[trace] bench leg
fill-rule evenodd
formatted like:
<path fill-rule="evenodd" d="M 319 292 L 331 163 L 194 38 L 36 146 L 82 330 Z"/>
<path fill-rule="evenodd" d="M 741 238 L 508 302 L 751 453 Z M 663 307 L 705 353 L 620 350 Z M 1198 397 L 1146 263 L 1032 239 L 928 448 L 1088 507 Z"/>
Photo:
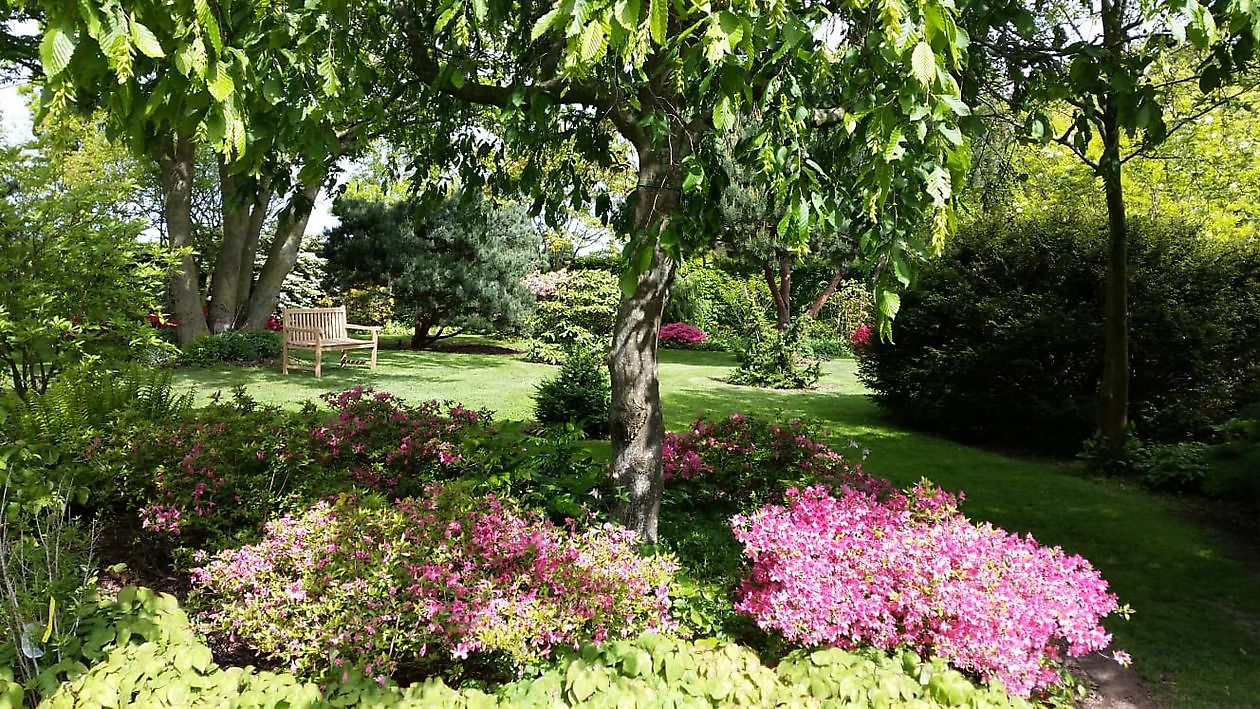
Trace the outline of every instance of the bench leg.
<path fill-rule="evenodd" d="M 375 341 L 371 350 L 370 361 L 370 371 L 375 373 L 377 366 L 377 344 Z"/>
<path fill-rule="evenodd" d="M 322 348 L 317 346 L 315 350 L 315 359 L 314 370 L 316 378 L 318 379 L 322 377 Z"/>
<path fill-rule="evenodd" d="M 287 376 L 289 372 L 289 349 L 286 341 L 282 343 L 282 374 Z"/>

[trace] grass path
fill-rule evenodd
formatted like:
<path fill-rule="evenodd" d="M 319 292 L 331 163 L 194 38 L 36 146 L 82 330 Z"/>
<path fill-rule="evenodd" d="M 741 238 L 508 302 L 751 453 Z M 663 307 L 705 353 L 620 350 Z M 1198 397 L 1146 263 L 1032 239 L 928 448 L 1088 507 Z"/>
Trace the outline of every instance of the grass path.
<path fill-rule="evenodd" d="M 866 397 L 850 360 L 827 363 L 822 388 L 808 392 L 783 392 L 736 387 L 720 381 L 735 362 L 728 354 L 662 351 L 660 370 L 667 427 L 678 429 L 701 412 L 751 411 L 810 417 L 828 426 L 842 444 L 852 437 L 872 451 L 866 468 L 904 485 L 926 476 L 948 489 L 966 491 L 965 512 L 974 519 L 983 520 L 1086 556 L 1100 569 L 1122 599 L 1137 611 L 1132 620 L 1109 623 L 1118 647 L 1132 652 L 1136 667 L 1170 707 L 1260 707 L 1260 572 L 1241 560 L 1217 534 L 1185 521 L 1176 502 L 1113 482 L 1082 477 L 1075 465 L 1013 458 L 898 429 L 886 423 Z M 521 419 L 531 416 L 533 387 L 555 369 L 503 356 L 383 351 L 376 376 L 359 369 L 328 368 L 322 381 L 300 372 L 284 378 L 276 367 L 264 369 L 217 368 L 179 371 L 176 381 L 196 387 L 201 402 L 215 391 L 242 384 L 259 400 L 293 405 L 322 393 L 366 383 L 414 401 L 437 398 L 495 410 L 500 418 Z"/>

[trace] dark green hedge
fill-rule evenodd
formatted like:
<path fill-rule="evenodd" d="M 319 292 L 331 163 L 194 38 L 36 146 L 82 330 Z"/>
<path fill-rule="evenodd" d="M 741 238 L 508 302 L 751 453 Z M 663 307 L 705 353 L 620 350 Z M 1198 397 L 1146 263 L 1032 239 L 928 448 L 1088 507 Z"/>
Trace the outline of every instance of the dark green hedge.
<path fill-rule="evenodd" d="M 860 372 L 879 403 L 903 422 L 970 441 L 1059 453 L 1075 452 L 1094 429 L 1102 347 L 1102 312 L 1106 223 L 1102 215 L 1081 211 L 1016 219 L 996 218 L 971 224 L 958 232 L 945 255 L 925 268 L 915 290 L 905 295 L 894 329 L 895 343 L 875 342 L 861 356 Z M 1132 383 L 1132 415 L 1138 435 L 1147 440 L 1174 441 L 1206 436 L 1210 426 L 1227 419 L 1260 391 L 1260 246 L 1203 239 L 1192 225 L 1137 219 L 1131 222 L 1130 279 Z"/>

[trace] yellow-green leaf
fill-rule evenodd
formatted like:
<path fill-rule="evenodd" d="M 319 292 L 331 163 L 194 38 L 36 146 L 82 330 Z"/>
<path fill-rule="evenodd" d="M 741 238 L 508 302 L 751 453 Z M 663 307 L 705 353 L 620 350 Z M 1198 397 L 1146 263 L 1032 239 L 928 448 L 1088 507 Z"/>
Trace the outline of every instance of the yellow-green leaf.
<path fill-rule="evenodd" d="M 658 44 L 663 44 L 665 40 L 668 28 L 669 6 L 669 0 L 651 0 L 649 12 L 649 32 L 653 41 Z"/>
<path fill-rule="evenodd" d="M 914 76 L 925 86 L 929 86 L 936 75 L 936 59 L 933 51 L 926 41 L 920 41 L 912 52 L 911 61 L 911 66 Z"/>
<path fill-rule="evenodd" d="M 52 77 L 62 72 L 68 65 L 74 53 L 76 46 L 75 42 L 60 26 L 54 26 L 47 29 L 40 45 L 40 58 L 47 76 Z"/>
<path fill-rule="evenodd" d="M 582 61 L 588 64 L 596 62 L 603 58 L 607 47 L 607 33 L 600 20 L 596 19 L 588 23 L 582 33 L 579 46 Z"/>
<path fill-rule="evenodd" d="M 223 101 L 232 94 L 235 88 L 234 81 L 227 71 L 222 62 L 214 62 L 209 67 L 206 79 L 208 91 L 216 101 Z"/>
<path fill-rule="evenodd" d="M 534 25 L 531 32 L 531 41 L 536 41 L 543 35 L 548 32 L 555 23 L 559 17 L 560 8 L 558 7 L 553 9 L 538 19 Z"/>
<path fill-rule="evenodd" d="M 159 58 L 164 57 L 165 53 L 155 35 L 148 27 L 132 18 L 130 24 L 131 36 L 134 44 L 140 52 L 151 58 Z"/>

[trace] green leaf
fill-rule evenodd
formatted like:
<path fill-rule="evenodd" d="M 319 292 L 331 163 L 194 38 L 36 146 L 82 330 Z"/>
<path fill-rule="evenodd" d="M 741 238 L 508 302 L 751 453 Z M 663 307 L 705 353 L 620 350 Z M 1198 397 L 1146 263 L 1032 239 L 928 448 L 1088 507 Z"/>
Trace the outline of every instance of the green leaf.
<path fill-rule="evenodd" d="M 194 0 L 194 7 L 197 18 L 201 24 L 216 54 L 222 52 L 223 47 L 220 27 L 214 14 L 209 4 L 209 0 Z"/>
<path fill-rule="evenodd" d="M 531 32 L 531 42 L 534 42 L 549 31 L 559 18 L 560 14 L 560 8 L 556 7 L 538 19 L 534 25 Z"/>
<path fill-rule="evenodd" d="M 59 26 L 54 26 L 47 29 L 40 45 L 40 58 L 46 74 L 50 78 L 59 74 L 68 66 L 76 48 L 76 42 Z"/>
<path fill-rule="evenodd" d="M 595 63 L 602 59 L 607 49 L 607 32 L 600 19 L 595 19 L 588 23 L 582 32 L 579 44 L 580 55 L 582 62 L 588 64 Z"/>
<path fill-rule="evenodd" d="M 911 61 L 911 66 L 913 74 L 925 87 L 931 84 L 936 75 L 936 58 L 930 45 L 924 41 L 920 41 L 912 52 Z"/>
<path fill-rule="evenodd" d="M 438 17 L 434 27 L 434 32 L 439 33 L 443 31 L 455 17 L 460 9 L 457 5 L 452 4 L 445 7 Z"/>
<path fill-rule="evenodd" d="M 211 64 L 207 73 L 206 81 L 208 90 L 214 99 L 221 102 L 233 93 L 235 89 L 234 81 L 226 69 L 223 62 L 216 61 Z"/>
<path fill-rule="evenodd" d="M 887 290 L 882 290 L 879 295 L 879 306 L 880 312 L 890 320 L 894 319 L 900 310 L 901 300 L 899 294 L 893 291 Z"/>
<path fill-rule="evenodd" d="M 151 58 L 159 58 L 167 56 L 154 33 L 146 26 L 132 18 L 130 22 L 131 37 L 138 50 L 145 55 Z"/>
<path fill-rule="evenodd" d="M 649 30 L 652 40 L 657 44 L 664 44 L 668 28 L 669 6 L 669 0 L 651 0 L 649 12 Z"/>
<path fill-rule="evenodd" d="M 618 24 L 628 31 L 634 31 L 638 25 L 640 13 L 640 0 L 618 0 L 614 8 L 615 16 Z"/>

